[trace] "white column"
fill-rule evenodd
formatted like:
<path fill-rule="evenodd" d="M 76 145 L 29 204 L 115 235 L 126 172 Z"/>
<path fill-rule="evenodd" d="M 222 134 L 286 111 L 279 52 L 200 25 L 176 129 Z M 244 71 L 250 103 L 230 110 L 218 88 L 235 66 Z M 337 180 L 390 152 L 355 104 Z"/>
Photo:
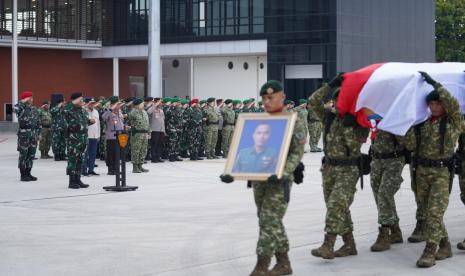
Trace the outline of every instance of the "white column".
<path fill-rule="evenodd" d="M 162 97 L 162 72 L 160 52 L 160 0 L 149 0 L 150 5 L 149 16 L 149 33 L 148 56 L 148 96 L 155 97 Z"/>
<path fill-rule="evenodd" d="M 12 102 L 13 106 L 17 104 L 18 102 L 18 46 L 17 23 L 17 0 L 13 0 L 12 23 L 12 32 L 13 36 L 12 45 Z M 12 117 L 14 122 L 17 122 L 17 118 L 14 112 Z"/>
<path fill-rule="evenodd" d="M 115 96 L 119 96 L 119 58 L 113 58 L 113 95 Z"/>
<path fill-rule="evenodd" d="M 190 98 L 192 99 L 196 98 L 194 96 L 194 87 L 195 83 L 194 80 L 195 76 L 194 67 L 194 58 L 190 58 Z"/>

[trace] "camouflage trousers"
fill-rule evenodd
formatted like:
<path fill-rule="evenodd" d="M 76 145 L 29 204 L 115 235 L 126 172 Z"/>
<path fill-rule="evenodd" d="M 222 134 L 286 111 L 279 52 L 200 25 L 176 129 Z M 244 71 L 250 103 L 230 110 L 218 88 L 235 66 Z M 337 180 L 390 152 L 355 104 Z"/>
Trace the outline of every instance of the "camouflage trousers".
<path fill-rule="evenodd" d="M 235 127 L 227 125 L 229 126 L 225 126 L 222 131 L 222 150 L 224 155 L 227 156 L 229 152 L 229 150 L 233 135 L 234 131 L 234 128 Z"/>
<path fill-rule="evenodd" d="M 309 123 L 308 127 L 309 131 L 309 138 L 310 136 L 309 142 L 310 146 L 312 149 L 318 147 L 318 144 L 322 134 L 322 123 L 318 121 L 317 122 L 313 122 Z"/>
<path fill-rule="evenodd" d="M 189 129 L 188 134 L 188 138 L 189 138 L 188 142 L 189 146 L 189 151 L 191 156 L 197 156 L 197 158 L 200 152 L 201 142 L 201 140 L 203 135 L 201 126 L 197 126 Z"/>
<path fill-rule="evenodd" d="M 148 143 L 147 134 L 145 133 L 135 133 L 137 134 L 133 134 L 130 141 L 131 145 L 130 149 L 131 151 L 131 162 L 134 164 L 139 165 L 143 164 L 147 153 L 147 149 Z"/>
<path fill-rule="evenodd" d="M 98 145 L 98 154 L 97 156 L 101 159 L 106 160 L 106 140 L 105 133 L 103 133 L 100 137 Z"/>
<path fill-rule="evenodd" d="M 419 203 L 424 209 L 423 211 L 425 215 L 425 237 L 427 242 L 438 244 L 441 239 L 448 236 L 444 223 L 443 218 L 449 202 L 449 184 L 450 174 L 448 168 L 429 168 L 421 166 L 418 166 L 416 180 L 416 192 Z"/>
<path fill-rule="evenodd" d="M 52 150 L 54 155 L 57 156 L 65 156 L 66 154 L 67 140 L 64 130 L 55 130 L 51 129 L 52 137 Z"/>
<path fill-rule="evenodd" d="M 166 134 L 167 134 L 167 138 L 165 141 L 165 143 L 168 157 L 174 157 L 178 156 L 179 152 L 179 144 L 180 140 L 179 133 L 175 130 L 171 131 L 167 131 Z"/>
<path fill-rule="evenodd" d="M 415 200 L 417 206 L 416 213 L 416 220 L 419 221 L 424 222 L 426 219 L 425 209 L 423 205 L 421 205 L 425 203 L 419 199 L 417 192 L 417 186 L 414 180 L 415 179 L 412 165 L 410 163 L 409 168 L 409 170 L 411 178 L 411 189 L 414 194 Z"/>
<path fill-rule="evenodd" d="M 18 168 L 23 169 L 28 169 L 32 168 L 35 155 L 37 147 L 37 137 L 31 130 L 26 132 L 19 132 L 18 135 L 17 146 L 17 150 L 19 153 Z"/>
<path fill-rule="evenodd" d="M 41 137 L 39 147 L 40 152 L 46 154 L 48 154 L 49 151 L 51 146 L 51 133 L 50 128 L 42 128 L 41 131 Z"/>
<path fill-rule="evenodd" d="M 459 176 L 459 183 L 460 191 L 464 191 L 465 193 L 465 160 L 462 159 L 461 162 L 461 173 L 457 176 Z"/>
<path fill-rule="evenodd" d="M 180 153 L 187 153 L 189 149 L 189 142 L 190 138 L 189 137 L 189 129 L 185 128 L 184 128 L 182 132 L 180 134 L 180 141 L 179 143 Z"/>
<path fill-rule="evenodd" d="M 77 133 L 70 133 L 67 140 L 68 144 L 68 156 L 67 171 L 67 175 L 81 176 L 82 168 L 86 155 L 87 139 L 87 134 Z"/>
<path fill-rule="evenodd" d="M 353 201 L 359 176 L 359 169 L 355 166 L 335 166 L 325 165 L 322 167 L 323 187 L 324 197 L 327 210 L 325 222 L 325 232 L 328 233 L 342 235 L 349 233 L 353 231 L 353 223 L 351 218 L 350 207 Z"/>
<path fill-rule="evenodd" d="M 395 200 L 395 195 L 398 191 L 403 181 L 402 174 L 403 167 L 405 166 L 405 157 L 400 158 L 390 159 L 374 159 L 371 164 L 371 172 L 370 176 L 371 180 L 371 185 L 378 211 L 378 223 L 381 225 L 390 226 L 399 223 L 399 219 L 397 214 Z"/>
<path fill-rule="evenodd" d="M 216 125 L 210 125 L 205 128 L 204 136 L 205 142 L 205 152 L 207 157 L 214 157 L 215 155 L 215 148 L 217 143 L 218 135 L 218 126 Z"/>
<path fill-rule="evenodd" d="M 282 184 L 273 184 L 265 182 L 252 182 L 254 194 L 254 198 L 257 209 L 257 214 L 259 221 L 259 238 L 257 243 L 256 254 L 262 256 L 272 257 L 277 253 L 285 253 L 289 251 L 289 243 L 283 222 L 283 219 L 287 209 L 288 205 L 284 197 L 284 190 Z"/>

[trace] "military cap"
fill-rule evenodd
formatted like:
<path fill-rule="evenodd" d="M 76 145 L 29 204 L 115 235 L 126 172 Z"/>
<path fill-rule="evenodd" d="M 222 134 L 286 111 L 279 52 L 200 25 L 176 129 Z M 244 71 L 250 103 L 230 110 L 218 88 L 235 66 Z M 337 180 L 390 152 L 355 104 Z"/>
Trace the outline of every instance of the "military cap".
<path fill-rule="evenodd" d="M 113 105 L 117 103 L 118 103 L 119 99 L 117 96 L 111 96 L 109 99 L 110 103 Z"/>
<path fill-rule="evenodd" d="M 205 100 L 201 100 L 200 103 L 201 105 L 207 103 L 207 101 Z"/>
<path fill-rule="evenodd" d="M 123 101 L 126 103 L 128 103 L 134 101 L 135 97 L 130 97 L 128 98 L 127 98 Z"/>
<path fill-rule="evenodd" d="M 173 100 L 169 97 L 165 97 L 162 99 L 163 103 L 167 103 L 172 101 Z"/>
<path fill-rule="evenodd" d="M 139 105 L 139 104 L 143 103 L 143 99 L 138 97 L 136 98 L 132 101 L 135 106 Z"/>
<path fill-rule="evenodd" d="M 74 100 L 79 98 L 82 97 L 82 92 L 74 92 L 73 94 L 72 92 L 71 99 L 72 100 Z"/>
<path fill-rule="evenodd" d="M 428 94 L 426 98 L 426 102 L 429 104 L 432 101 L 440 101 L 440 96 L 437 90 L 434 90 Z"/>
<path fill-rule="evenodd" d="M 49 101 L 48 100 L 44 100 L 43 103 L 43 105 L 48 105 L 49 103 Z"/>
<path fill-rule="evenodd" d="M 278 81 L 274 80 L 270 80 L 263 85 L 260 90 L 260 96 L 262 96 L 266 94 L 272 94 L 283 91 L 283 87 L 281 83 Z"/>
<path fill-rule="evenodd" d="M 227 105 L 233 102 L 231 99 L 227 99 L 225 102 L 226 106 Z"/>
<path fill-rule="evenodd" d="M 189 100 L 185 99 L 183 99 L 180 101 L 182 105 L 189 104 Z"/>
<path fill-rule="evenodd" d="M 152 101 L 155 99 L 152 97 L 145 97 L 144 100 L 145 102 Z"/>
<path fill-rule="evenodd" d="M 245 99 L 242 103 L 246 105 L 250 103 L 250 101 L 248 98 L 246 101 Z"/>
<path fill-rule="evenodd" d="M 207 102 L 210 103 L 215 101 L 216 99 L 212 97 L 211 97 L 207 99 Z"/>
<path fill-rule="evenodd" d="M 307 104 L 308 101 L 305 99 L 300 99 L 299 102 L 300 105 L 305 104 Z"/>

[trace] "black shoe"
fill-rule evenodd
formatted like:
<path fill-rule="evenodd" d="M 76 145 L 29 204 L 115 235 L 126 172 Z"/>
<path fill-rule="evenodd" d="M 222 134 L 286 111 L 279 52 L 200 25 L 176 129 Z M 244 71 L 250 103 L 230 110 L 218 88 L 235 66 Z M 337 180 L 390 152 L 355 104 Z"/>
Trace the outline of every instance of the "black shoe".
<path fill-rule="evenodd" d="M 198 157 L 197 156 L 196 160 L 203 161 L 205 159 Z"/>
<path fill-rule="evenodd" d="M 169 162 L 176 162 L 177 161 L 175 157 L 170 157 L 169 160 Z"/>
<path fill-rule="evenodd" d="M 152 160 L 151 163 L 160 163 L 160 161 L 158 160 Z"/>
<path fill-rule="evenodd" d="M 159 163 L 164 163 L 165 161 L 160 158 L 159 160 L 158 158 Z"/>
<path fill-rule="evenodd" d="M 89 186 L 88 184 L 84 184 L 81 180 L 81 176 L 76 176 L 77 180 L 77 184 L 78 183 L 80 188 L 88 188 Z"/>
<path fill-rule="evenodd" d="M 193 161 L 197 161 L 198 159 L 194 156 L 193 156 L 189 158 L 191 159 L 189 160 Z"/>
<path fill-rule="evenodd" d="M 108 169 L 108 173 L 106 174 L 111 175 L 116 175 L 116 174 L 115 170 L 111 169 Z"/>
<path fill-rule="evenodd" d="M 54 156 L 54 161 L 61 161 L 60 157 L 57 155 Z"/>
<path fill-rule="evenodd" d="M 91 171 L 87 174 L 89 175 L 98 176 L 101 175 L 93 171 Z"/>
<path fill-rule="evenodd" d="M 183 159 L 182 159 L 177 156 L 175 157 L 175 161 L 183 161 Z"/>
<path fill-rule="evenodd" d="M 68 188 L 71 189 L 79 189 L 80 187 L 79 183 L 77 181 L 77 176 L 71 175 L 69 175 L 69 184 Z"/>
<path fill-rule="evenodd" d="M 30 179 L 30 181 L 37 181 L 38 178 L 31 175 L 31 168 L 28 168 L 27 171 L 27 173 Z"/>

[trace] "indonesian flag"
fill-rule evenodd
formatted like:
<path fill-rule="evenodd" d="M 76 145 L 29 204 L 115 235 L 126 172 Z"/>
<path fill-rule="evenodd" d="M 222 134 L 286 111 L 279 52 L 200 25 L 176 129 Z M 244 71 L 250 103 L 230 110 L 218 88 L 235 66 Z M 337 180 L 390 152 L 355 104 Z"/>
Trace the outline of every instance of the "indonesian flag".
<path fill-rule="evenodd" d="M 369 115 L 376 114 L 383 118 L 377 127 L 382 130 L 399 135 L 405 135 L 410 127 L 426 120 L 430 115 L 425 99 L 434 88 L 425 82 L 419 71 L 427 72 L 434 79 L 439 82 L 458 100 L 462 110 L 465 114 L 465 63 L 385 63 L 371 65 L 356 71 L 345 74 L 337 104 L 338 111 L 342 116 L 347 113 L 355 115 L 359 124 L 368 128 L 373 127 L 368 119 Z"/>

